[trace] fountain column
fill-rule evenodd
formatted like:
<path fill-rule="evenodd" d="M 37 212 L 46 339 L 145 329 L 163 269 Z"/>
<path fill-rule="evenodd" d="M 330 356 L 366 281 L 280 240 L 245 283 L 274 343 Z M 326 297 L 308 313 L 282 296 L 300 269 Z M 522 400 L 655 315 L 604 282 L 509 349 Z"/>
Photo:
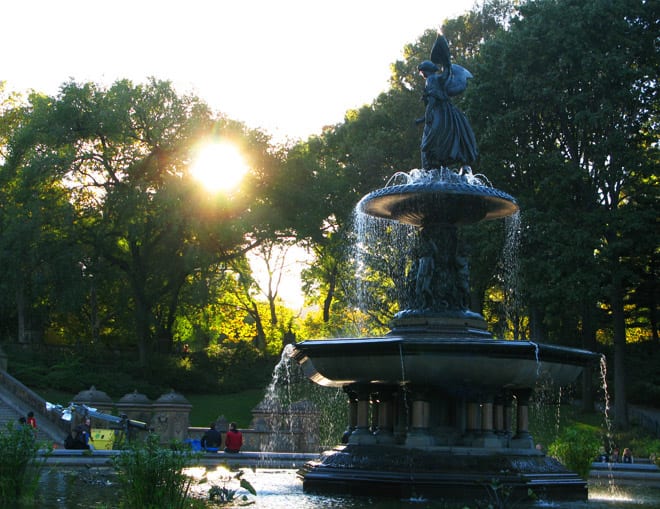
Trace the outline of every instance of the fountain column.
<path fill-rule="evenodd" d="M 411 428 L 407 436 L 405 444 L 410 447 L 423 447 L 435 445 L 435 441 L 430 432 L 429 426 L 430 416 L 430 405 L 427 394 L 423 391 L 416 391 L 413 395 L 411 422 Z"/>
<path fill-rule="evenodd" d="M 466 445 L 471 445 L 478 435 L 480 430 L 479 419 L 479 404 L 473 396 L 469 396 L 465 406 L 466 411 L 465 434 Z"/>
<path fill-rule="evenodd" d="M 483 398 L 481 405 L 481 431 L 480 436 L 477 442 L 481 447 L 496 448 L 501 446 L 500 440 L 496 436 L 493 429 L 493 415 L 494 399 L 493 395 L 489 394 Z"/>
<path fill-rule="evenodd" d="M 395 442 L 393 431 L 394 423 L 393 389 L 382 389 L 377 393 L 378 417 L 378 428 L 376 434 L 377 443 L 381 444 L 383 443 L 390 444 Z"/>
<path fill-rule="evenodd" d="M 348 397 L 348 419 L 347 428 L 344 434 L 344 442 L 347 442 L 349 436 L 356 430 L 357 426 L 357 411 L 358 401 L 356 393 L 347 386 L 342 389 L 347 393 Z"/>
<path fill-rule="evenodd" d="M 494 411 L 493 420 L 494 430 L 496 434 L 500 436 L 505 433 L 504 422 L 504 402 L 502 396 L 497 396 L 494 400 Z"/>
<path fill-rule="evenodd" d="M 504 434 L 508 437 L 512 436 L 513 414 L 513 402 L 512 395 L 507 393 L 504 400 Z"/>
<path fill-rule="evenodd" d="M 375 439 L 370 430 L 370 408 L 371 392 L 368 385 L 353 388 L 357 398 L 356 409 L 356 428 L 351 434 L 349 438 L 349 444 L 371 444 L 375 443 Z"/>
<path fill-rule="evenodd" d="M 515 395 L 517 400 L 517 425 L 516 434 L 511 441 L 511 447 L 525 449 L 533 449 L 534 446 L 532 437 L 528 430 L 529 424 L 529 401 L 532 393 L 532 389 L 524 389 L 516 391 Z"/>

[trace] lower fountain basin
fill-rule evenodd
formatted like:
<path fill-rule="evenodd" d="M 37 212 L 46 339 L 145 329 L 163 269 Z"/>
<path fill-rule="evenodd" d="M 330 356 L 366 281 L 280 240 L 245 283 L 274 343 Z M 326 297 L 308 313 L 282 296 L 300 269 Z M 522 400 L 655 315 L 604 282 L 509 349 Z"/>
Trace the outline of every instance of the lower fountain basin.
<path fill-rule="evenodd" d="M 325 386 L 339 387 L 354 383 L 413 384 L 442 387 L 446 391 L 462 391 L 468 388 L 483 387 L 497 387 L 512 389 L 533 387 L 537 381 L 549 379 L 556 385 L 566 385 L 574 382 L 585 366 L 598 361 L 600 356 L 588 351 L 553 345 L 547 345 L 526 341 L 510 341 L 487 339 L 457 338 L 451 339 L 420 335 L 411 337 L 399 336 L 313 340 L 296 343 L 291 355 L 301 366 L 306 376 L 316 383 Z"/>
<path fill-rule="evenodd" d="M 402 450 L 395 447 L 371 447 L 347 445 L 327 452 L 317 461 L 307 463 L 300 471 L 305 492 L 338 493 L 357 495 L 368 495 L 401 499 L 418 498 L 470 503 L 499 500 L 512 503 L 530 502 L 536 499 L 587 501 L 587 483 L 577 475 L 569 471 L 555 459 L 539 454 L 480 454 L 476 450 L 444 448 Z M 506 485 L 506 491 L 500 489 Z"/>

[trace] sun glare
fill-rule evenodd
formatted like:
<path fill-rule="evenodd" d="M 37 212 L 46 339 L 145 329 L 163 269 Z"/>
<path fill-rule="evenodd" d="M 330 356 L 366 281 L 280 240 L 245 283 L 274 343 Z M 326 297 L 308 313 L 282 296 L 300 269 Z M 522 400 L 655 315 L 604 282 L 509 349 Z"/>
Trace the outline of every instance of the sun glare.
<path fill-rule="evenodd" d="M 235 188 L 249 169 L 242 155 L 234 145 L 226 142 L 219 142 L 204 145 L 198 150 L 194 161 L 191 167 L 191 174 L 196 179 L 205 187 L 211 191 L 226 191 Z"/>

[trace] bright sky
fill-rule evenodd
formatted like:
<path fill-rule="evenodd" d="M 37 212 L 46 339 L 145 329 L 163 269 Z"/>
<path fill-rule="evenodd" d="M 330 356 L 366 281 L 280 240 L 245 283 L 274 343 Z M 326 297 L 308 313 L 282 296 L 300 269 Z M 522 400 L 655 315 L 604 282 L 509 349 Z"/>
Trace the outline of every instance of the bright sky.
<path fill-rule="evenodd" d="M 145 0 L 6 0 L 2 6 L 0 81 L 6 81 L 10 90 L 26 91 L 30 88 L 54 95 L 62 83 L 72 78 L 78 82 L 91 81 L 108 85 L 118 79 L 128 78 L 140 84 L 150 76 L 173 81 L 181 92 L 194 92 L 213 108 L 252 127 L 264 129 L 277 139 L 302 138 L 321 131 L 323 126 L 342 122 L 345 111 L 369 103 L 387 88 L 391 62 L 401 58 L 403 46 L 414 41 L 428 28 L 439 28 L 443 20 L 464 13 L 473 6 L 473 0 L 398 0 Z"/>
<path fill-rule="evenodd" d="M 172 81 L 180 92 L 192 92 L 206 101 L 213 109 L 273 135 L 275 140 L 303 139 L 329 125 L 341 122 L 346 111 L 370 103 L 387 88 L 391 63 L 401 58 L 404 45 L 413 42 L 428 28 L 439 29 L 444 20 L 464 13 L 474 5 L 473 0 L 133 0 L 4 0 L 1 10 L 0 47 L 0 81 L 5 81 L 9 90 L 26 92 L 31 89 L 55 95 L 62 84 L 72 79 L 78 82 L 91 81 L 106 85 L 125 78 L 141 84 L 150 76 Z M 299 263 L 297 269 L 286 274 L 281 294 L 294 308 L 301 305 Z"/>

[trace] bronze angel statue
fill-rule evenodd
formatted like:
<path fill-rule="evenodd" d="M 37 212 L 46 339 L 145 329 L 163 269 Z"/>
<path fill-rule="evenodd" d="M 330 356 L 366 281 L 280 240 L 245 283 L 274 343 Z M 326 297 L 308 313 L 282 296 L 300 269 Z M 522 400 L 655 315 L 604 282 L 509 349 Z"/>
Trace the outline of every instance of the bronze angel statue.
<path fill-rule="evenodd" d="M 438 169 L 452 165 L 468 166 L 476 159 L 478 152 L 474 134 L 466 116 L 451 103 L 450 98 L 463 92 L 467 86 L 467 80 L 473 76 L 468 70 L 456 64 L 451 63 L 448 43 L 444 35 L 439 35 L 434 43 L 429 60 L 423 61 L 417 68 L 426 81 L 423 99 L 426 106 L 424 118 L 418 119 L 419 123 L 424 122 L 424 127 L 421 144 L 422 169 Z"/>

